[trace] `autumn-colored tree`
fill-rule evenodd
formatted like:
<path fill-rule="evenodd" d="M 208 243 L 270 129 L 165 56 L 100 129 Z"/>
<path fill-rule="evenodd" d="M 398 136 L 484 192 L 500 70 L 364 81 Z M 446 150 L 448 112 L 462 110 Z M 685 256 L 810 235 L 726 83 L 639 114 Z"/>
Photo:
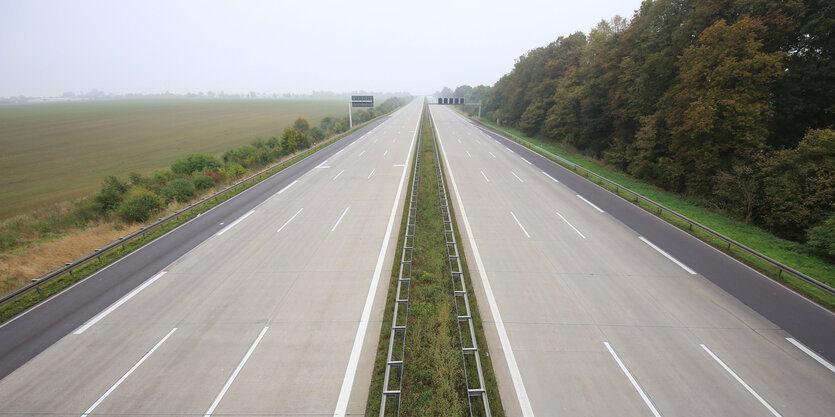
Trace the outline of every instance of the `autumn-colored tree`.
<path fill-rule="evenodd" d="M 823 221 L 835 201 L 835 130 L 810 130 L 795 149 L 780 150 L 763 162 L 763 191 L 765 196 L 761 214 L 763 223 L 770 229 L 783 236 L 797 240 L 804 240 L 805 230 Z"/>
<path fill-rule="evenodd" d="M 716 175 L 721 169 L 730 167 L 735 163 L 750 163 L 752 155 L 762 150 L 766 142 L 772 110 L 770 84 L 780 76 L 783 54 L 779 52 L 767 53 L 762 51 L 762 42 L 757 38 L 764 28 L 761 22 L 753 18 L 746 18 L 729 26 L 725 20 L 720 20 L 702 32 L 695 44 L 685 50 L 677 65 L 680 71 L 676 84 L 662 99 L 662 107 L 652 119 L 647 121 L 640 136 L 651 142 L 659 143 L 672 161 L 672 166 L 657 166 L 658 173 L 665 176 L 663 183 L 680 186 L 705 196 L 714 189 Z M 658 129 L 659 118 L 663 118 L 665 129 Z"/>

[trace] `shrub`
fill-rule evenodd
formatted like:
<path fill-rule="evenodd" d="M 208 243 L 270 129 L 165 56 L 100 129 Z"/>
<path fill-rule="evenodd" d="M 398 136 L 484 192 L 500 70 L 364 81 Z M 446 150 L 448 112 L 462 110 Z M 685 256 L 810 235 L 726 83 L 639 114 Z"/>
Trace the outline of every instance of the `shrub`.
<path fill-rule="evenodd" d="M 304 139 L 304 135 L 300 132 L 292 128 L 286 128 L 281 136 L 280 142 L 281 150 L 283 154 L 290 154 L 301 148 L 302 143 Z"/>
<path fill-rule="evenodd" d="M 182 203 L 190 200 L 194 195 L 196 191 L 195 186 L 190 180 L 179 178 L 171 181 L 162 189 L 161 194 L 168 201 L 175 200 Z"/>
<path fill-rule="evenodd" d="M 129 181 L 131 185 L 145 185 L 145 179 L 142 174 L 141 172 L 135 171 L 131 171 L 128 176 Z"/>
<path fill-rule="evenodd" d="M 807 234 L 809 246 L 817 250 L 826 257 L 830 259 L 835 259 L 835 211 L 832 211 L 829 215 L 821 224 L 809 229 Z"/>
<path fill-rule="evenodd" d="M 164 204 L 161 198 L 143 186 L 136 186 L 131 188 L 125 196 L 124 200 L 117 206 L 116 213 L 122 220 L 133 223 L 138 222 L 145 222 L 154 214 L 161 210 Z"/>
<path fill-rule="evenodd" d="M 315 142 L 317 142 L 325 138 L 325 133 L 318 127 L 311 127 L 308 132 L 308 136 Z"/>
<path fill-rule="evenodd" d="M 127 190 L 127 185 L 116 177 L 111 175 L 106 177 L 102 183 L 101 190 L 94 197 L 95 204 L 97 209 L 100 213 L 105 214 L 111 211 L 122 201 L 124 194 Z"/>
<path fill-rule="evenodd" d="M 95 199 L 88 197 L 79 200 L 75 202 L 74 215 L 78 217 L 85 224 L 92 221 L 99 219 L 100 214 L 99 214 L 97 209 Z"/>
<path fill-rule="evenodd" d="M 308 130 L 310 127 L 309 123 L 306 119 L 299 117 L 294 121 L 293 128 L 303 134 L 306 134 Z"/>
<path fill-rule="evenodd" d="M 230 179 L 235 179 L 249 172 L 241 165 L 235 162 L 228 162 L 224 168 L 221 173 L 225 178 Z"/>
<path fill-rule="evenodd" d="M 192 179 L 192 184 L 196 190 L 201 191 L 211 188 L 214 184 L 214 180 L 212 176 L 206 175 L 198 175 Z"/>
<path fill-rule="evenodd" d="M 176 174 L 183 175 L 190 175 L 195 172 L 202 172 L 208 170 L 214 170 L 221 167 L 222 163 L 218 158 L 212 155 L 204 154 L 191 154 L 184 158 L 180 158 L 174 161 L 171 165 L 171 171 Z"/>

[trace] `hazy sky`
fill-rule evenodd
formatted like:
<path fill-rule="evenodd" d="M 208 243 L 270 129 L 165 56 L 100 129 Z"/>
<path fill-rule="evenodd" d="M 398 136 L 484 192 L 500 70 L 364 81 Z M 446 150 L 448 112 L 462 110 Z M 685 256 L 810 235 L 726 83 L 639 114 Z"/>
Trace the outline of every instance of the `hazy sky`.
<path fill-rule="evenodd" d="M 414 94 L 432 93 L 444 86 L 492 84 L 512 69 L 515 59 L 529 50 L 579 30 L 587 33 L 597 22 L 617 14 L 631 19 L 641 0 L 507 1 L 420 0 L 416 2 L 365 0 L 331 1 L 296 0 L 257 1 L 37 0 L 0 0 L 0 96 L 46 96 L 97 89 L 111 93 L 209 92 L 309 93 L 314 90 L 349 91 L 408 91 Z"/>

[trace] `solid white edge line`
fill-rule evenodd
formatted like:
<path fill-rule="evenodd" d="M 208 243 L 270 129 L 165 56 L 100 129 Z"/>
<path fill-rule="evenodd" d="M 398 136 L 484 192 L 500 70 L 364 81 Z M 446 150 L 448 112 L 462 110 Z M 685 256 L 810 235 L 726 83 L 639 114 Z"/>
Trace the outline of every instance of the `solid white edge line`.
<path fill-rule="evenodd" d="M 126 379 L 156 350 L 178 329 L 174 328 L 165 336 L 150 350 L 112 386 L 89 408 L 80 417 L 87 417 L 102 402 Z"/>
<path fill-rule="evenodd" d="M 346 207 L 346 208 L 342 213 L 334 225 L 331 231 L 335 231 L 341 221 L 348 211 L 350 207 Z"/>
<path fill-rule="evenodd" d="M 520 157 L 523 161 L 530 165 L 532 165 L 532 163 L 523 157 Z"/>
<path fill-rule="evenodd" d="M 604 344 L 610 353 L 616 361 L 621 369 L 626 375 L 633 386 L 638 392 L 646 404 L 650 409 L 655 417 L 662 417 L 648 397 L 641 388 L 637 382 L 628 370 L 608 342 L 604 342 Z"/>
<path fill-rule="evenodd" d="M 372 169 L 372 170 L 367 177 L 367 179 L 370 179 L 373 174 L 374 173 L 376 169 Z"/>
<path fill-rule="evenodd" d="M 579 235 L 584 239 L 586 239 L 586 237 L 575 227 L 564 217 L 558 212 L 555 213 L 568 225 Z"/>
<path fill-rule="evenodd" d="M 589 205 L 599 212 L 601 213 L 605 213 L 604 210 L 600 209 L 599 207 L 592 203 L 588 200 L 582 196 L 578 194 L 576 194 L 576 196 Z"/>
<path fill-rule="evenodd" d="M 303 211 L 303 208 L 301 208 L 289 219 L 278 229 L 276 233 L 280 232 L 282 230 L 297 216 Z"/>
<path fill-rule="evenodd" d="M 510 213 L 511 215 L 522 230 L 527 237 L 530 238 L 530 236 L 524 227 L 512 211 L 510 211 Z"/>
<path fill-rule="evenodd" d="M 104 310 L 76 330 L 73 334 L 79 335 L 104 318 L 130 299 L 164 275 L 167 271 L 161 271 L 146 281 L 138 287 L 137 287 Z"/>
<path fill-rule="evenodd" d="M 327 163 L 327 160 L 324 161 L 315 167 L 315 168 L 319 168 L 325 166 L 323 165 Z"/>
<path fill-rule="evenodd" d="M 346 148 L 344 148 L 340 150 L 333 155 L 334 156 L 336 156 L 343 152 Z"/>
<path fill-rule="evenodd" d="M 480 170 L 481 174 L 488 183 L 489 181 L 489 180 L 484 172 Z"/>
<path fill-rule="evenodd" d="M 694 275 L 697 274 L 696 272 L 660 248 L 642 236 L 638 236 L 638 238 L 648 245 L 667 258 L 683 269 L 687 272 Z"/>
<path fill-rule="evenodd" d="M 437 125 L 435 123 L 435 130 L 445 165 L 445 170 L 449 176 L 460 212 L 460 217 L 463 222 L 469 244 L 472 250 L 490 308 L 508 367 L 523 417 L 533 417 L 534 415 L 511 345 L 500 313 L 477 245 L 462 201 L 455 181 L 452 168 L 449 163 Z"/>
<path fill-rule="evenodd" d="M 342 170 L 335 176 L 334 176 L 332 180 L 336 180 L 345 170 L 344 169 Z"/>
<path fill-rule="evenodd" d="M 560 183 L 560 181 L 556 179 L 547 173 L 543 171 L 540 171 L 547 177 L 555 182 Z"/>
<path fill-rule="evenodd" d="M 514 173 L 516 172 L 511 171 L 512 175 L 518 180 L 522 183 L 524 183 L 524 179 L 523 181 L 517 174 Z"/>
<path fill-rule="evenodd" d="M 403 169 L 386 230 L 368 292 L 346 369 L 334 413 L 334 417 L 341 417 L 345 415 L 350 397 L 362 347 L 367 329 L 373 303 L 385 260 L 387 250 L 392 232 L 399 202 L 408 169 Z M 408 166 L 415 143 L 422 114 L 421 110 L 405 162 L 404 166 Z"/>
<path fill-rule="evenodd" d="M 783 417 L 774 408 L 757 393 L 730 368 L 716 355 L 704 344 L 700 344 L 701 347 L 718 363 L 738 382 L 775 416 L 778 417 Z"/>
<path fill-rule="evenodd" d="M 225 227 L 223 229 L 216 233 L 216 236 L 219 236 L 223 234 L 252 214 L 254 213 L 254 210 L 250 210 L 250 211 L 246 213 Z"/>
<path fill-rule="evenodd" d="M 292 186 L 298 182 L 298 180 L 295 180 L 289 184 L 281 189 L 277 194 L 281 194 Z"/>
<path fill-rule="evenodd" d="M 269 327 L 264 327 L 245 355 L 242 359 L 217 396 L 214 401 L 205 413 L 204 417 L 210 417 L 214 411 L 242 369 L 267 331 Z"/>
<path fill-rule="evenodd" d="M 793 338 L 786 338 L 787 342 L 788 341 L 798 348 L 835 374 L 835 366 L 834 366 L 807 347 Z"/>

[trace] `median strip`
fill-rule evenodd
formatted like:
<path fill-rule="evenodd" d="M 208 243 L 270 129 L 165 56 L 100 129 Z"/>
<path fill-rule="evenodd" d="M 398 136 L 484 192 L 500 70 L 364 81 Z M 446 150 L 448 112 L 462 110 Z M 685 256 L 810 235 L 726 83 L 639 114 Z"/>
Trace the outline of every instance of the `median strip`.
<path fill-rule="evenodd" d="M 401 233 L 398 243 L 398 254 L 405 246 L 412 247 L 407 291 L 402 285 L 400 272 L 401 262 L 396 262 L 391 275 L 387 301 L 365 415 L 389 415 L 502 416 L 503 412 L 472 286 L 463 253 L 450 252 L 449 242 L 459 241 L 450 206 L 444 205 L 445 189 L 439 186 L 438 156 L 434 152 L 428 110 L 423 110 L 427 113 L 423 122 L 421 146 L 418 150 L 420 160 L 412 184 L 421 184 L 415 200 L 414 219 L 406 211 L 403 216 L 404 233 L 408 221 L 413 221 L 412 234 Z M 408 326 L 401 331 L 399 327 L 406 324 L 404 310 L 408 311 Z M 393 343 L 395 355 L 387 354 Z M 475 336 L 470 336 L 470 325 Z M 388 401 L 381 400 L 386 394 Z M 462 298 L 466 293 L 468 301 Z"/>

